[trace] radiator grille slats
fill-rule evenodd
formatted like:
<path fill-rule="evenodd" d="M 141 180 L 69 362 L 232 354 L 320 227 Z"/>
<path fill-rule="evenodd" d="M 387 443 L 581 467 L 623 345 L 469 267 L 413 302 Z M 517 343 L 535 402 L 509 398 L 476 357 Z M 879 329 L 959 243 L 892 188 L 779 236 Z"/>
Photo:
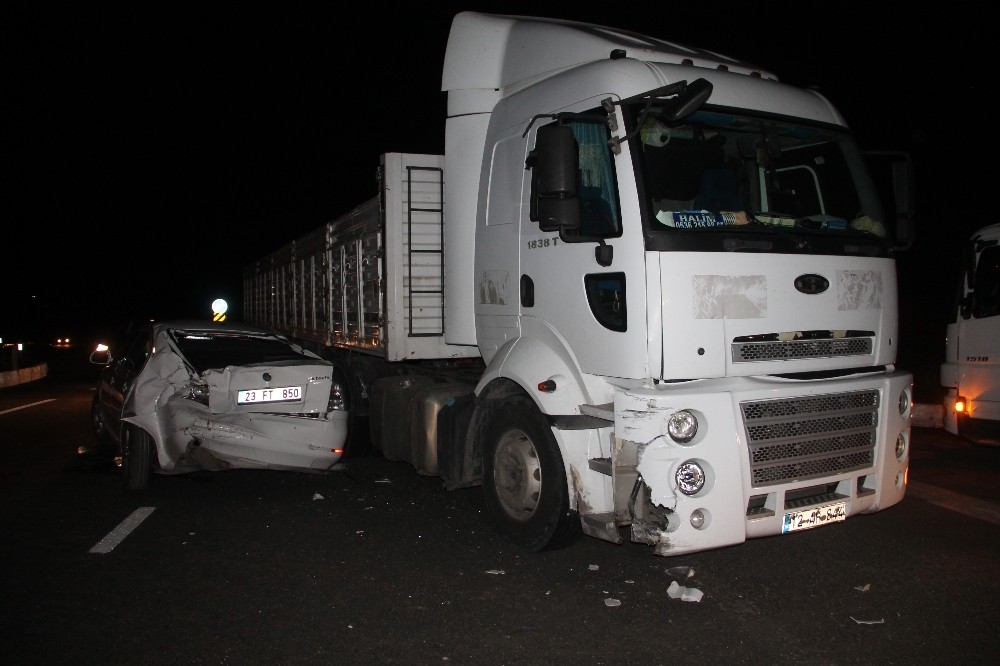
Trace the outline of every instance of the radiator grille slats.
<path fill-rule="evenodd" d="M 845 338 L 847 339 L 803 340 L 747 342 L 733 342 L 732 347 L 733 362 L 747 362 L 773 360 L 786 360 L 823 357 L 832 357 L 856 355 L 867 355 L 872 353 L 873 338 Z"/>
<path fill-rule="evenodd" d="M 827 395 L 744 402 L 740 404 L 749 450 L 753 486 L 757 487 L 833 475 L 872 466 L 877 435 L 879 393 L 872 390 Z"/>

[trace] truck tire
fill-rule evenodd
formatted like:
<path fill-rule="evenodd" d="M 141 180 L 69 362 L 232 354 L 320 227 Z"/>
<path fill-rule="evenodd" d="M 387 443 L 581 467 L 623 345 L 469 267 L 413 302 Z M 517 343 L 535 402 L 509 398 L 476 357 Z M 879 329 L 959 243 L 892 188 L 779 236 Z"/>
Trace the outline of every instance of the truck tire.
<path fill-rule="evenodd" d="M 578 513 L 570 509 L 564 464 L 556 442 L 544 417 L 531 402 L 523 398 L 506 399 L 494 409 L 486 425 L 483 455 L 483 484 L 486 509 L 501 536 L 506 540 L 533 552 L 563 547 L 574 541 L 581 533 Z"/>
<path fill-rule="evenodd" d="M 126 488 L 130 490 L 143 490 L 148 487 L 152 471 L 153 441 L 149 434 L 141 428 L 133 426 L 126 426 L 123 433 L 122 442 L 122 466 Z"/>

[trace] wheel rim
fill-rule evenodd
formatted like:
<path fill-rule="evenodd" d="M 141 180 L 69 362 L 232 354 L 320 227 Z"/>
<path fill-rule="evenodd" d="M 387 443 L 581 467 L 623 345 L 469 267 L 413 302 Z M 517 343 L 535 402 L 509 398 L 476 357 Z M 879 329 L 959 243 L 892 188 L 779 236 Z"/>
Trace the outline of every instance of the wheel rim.
<path fill-rule="evenodd" d="M 542 473 L 538 456 L 532 441 L 524 432 L 518 429 L 511 429 L 500 436 L 494 457 L 494 482 L 498 499 L 505 512 L 516 520 L 527 520 L 533 515 L 538 505 L 542 484 Z"/>

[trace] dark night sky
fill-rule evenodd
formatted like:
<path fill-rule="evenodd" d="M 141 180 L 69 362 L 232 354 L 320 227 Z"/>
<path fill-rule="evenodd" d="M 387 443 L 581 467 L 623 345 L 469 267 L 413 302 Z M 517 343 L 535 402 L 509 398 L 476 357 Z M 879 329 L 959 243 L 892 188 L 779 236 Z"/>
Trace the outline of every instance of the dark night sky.
<path fill-rule="evenodd" d="M 974 217 L 981 209 L 967 194 L 992 191 L 983 165 L 970 165 L 992 142 L 974 137 L 987 120 L 981 60 L 989 43 L 983 19 L 972 15 L 901 17 L 869 10 L 875 3 L 842 3 L 832 16 L 822 16 L 834 6 L 797 3 L 686 3 L 682 9 L 666 9 L 675 3 L 620 3 L 584 9 L 570 3 L 512 1 L 355 8 L 350 14 L 265 3 L 250 11 L 242 4 L 169 5 L 50 10 L 43 15 L 10 15 L 1 27 L 5 48 L 3 155 L 6 172 L 0 272 L 6 306 L 0 310 L 0 337 L 19 329 L 93 329 L 121 316 L 208 316 L 210 299 L 222 295 L 238 305 L 242 266 L 375 195 L 375 169 L 381 152 L 439 152 L 443 149 L 445 94 L 439 91 L 442 60 L 451 17 L 461 9 L 581 20 L 629 29 L 744 59 L 775 72 L 784 82 L 817 86 L 842 111 L 866 148 L 909 150 L 916 160 L 920 209 L 917 246 L 901 259 L 901 300 L 909 318 L 943 317 L 949 306 L 951 268 L 934 262 L 957 251 L 957 237 L 988 221 Z"/>

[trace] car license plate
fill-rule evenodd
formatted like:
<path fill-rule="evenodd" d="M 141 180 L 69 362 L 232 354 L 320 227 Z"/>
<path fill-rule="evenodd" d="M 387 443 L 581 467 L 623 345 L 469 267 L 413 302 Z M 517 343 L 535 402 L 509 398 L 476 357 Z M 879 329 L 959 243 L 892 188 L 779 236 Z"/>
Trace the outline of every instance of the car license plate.
<path fill-rule="evenodd" d="M 237 404 L 265 403 L 278 402 L 294 402 L 301 401 L 301 387 L 297 386 L 291 386 L 287 387 L 263 388 L 245 390 L 239 390 L 237 396 Z"/>
<path fill-rule="evenodd" d="M 785 513 L 783 519 L 782 533 L 812 528 L 836 522 L 844 521 L 846 517 L 846 501 L 833 504 Z"/>

